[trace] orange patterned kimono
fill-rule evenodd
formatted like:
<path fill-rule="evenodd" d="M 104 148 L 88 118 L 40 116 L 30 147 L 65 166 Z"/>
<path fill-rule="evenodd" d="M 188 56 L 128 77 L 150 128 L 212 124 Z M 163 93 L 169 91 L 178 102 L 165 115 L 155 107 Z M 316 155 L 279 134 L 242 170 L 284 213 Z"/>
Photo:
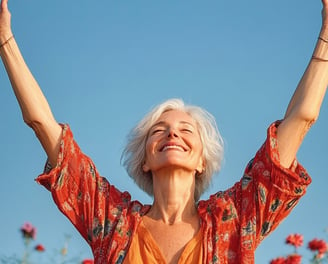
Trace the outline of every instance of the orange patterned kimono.
<path fill-rule="evenodd" d="M 228 190 L 218 192 L 210 196 L 208 200 L 199 201 L 197 207 L 201 223 L 203 252 L 203 263 L 212 263 L 247 264 L 254 263 L 254 252 L 261 241 L 278 226 L 305 193 L 307 185 L 312 181 L 303 167 L 295 161 L 290 169 L 283 168 L 279 163 L 276 134 L 279 122 L 275 122 L 269 127 L 266 141 L 246 167 L 245 172 L 240 181 Z M 35 180 L 51 191 L 54 200 L 61 212 L 66 215 L 89 244 L 94 255 L 95 263 L 101 264 L 108 263 L 122 263 L 128 251 L 133 237 L 143 216 L 150 209 L 150 205 L 144 205 L 138 201 L 132 201 L 129 193 L 119 191 L 104 178 L 100 176 L 91 159 L 82 152 L 75 141 L 68 125 L 64 125 L 62 138 L 56 167 L 52 168 L 47 164 L 45 172 Z"/>

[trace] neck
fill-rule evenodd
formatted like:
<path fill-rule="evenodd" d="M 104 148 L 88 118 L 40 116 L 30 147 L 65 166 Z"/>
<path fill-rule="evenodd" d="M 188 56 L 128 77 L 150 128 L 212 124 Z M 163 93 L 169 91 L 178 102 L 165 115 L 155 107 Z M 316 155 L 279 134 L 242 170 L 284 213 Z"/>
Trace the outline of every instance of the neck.
<path fill-rule="evenodd" d="M 170 174 L 160 175 L 153 175 L 154 197 L 154 202 L 152 208 L 147 215 L 155 220 L 159 220 L 165 223 L 170 225 L 186 221 L 186 219 L 197 216 L 197 212 L 195 204 L 194 196 L 195 184 L 195 177 L 189 173 L 187 175 L 184 173 L 175 172 Z"/>

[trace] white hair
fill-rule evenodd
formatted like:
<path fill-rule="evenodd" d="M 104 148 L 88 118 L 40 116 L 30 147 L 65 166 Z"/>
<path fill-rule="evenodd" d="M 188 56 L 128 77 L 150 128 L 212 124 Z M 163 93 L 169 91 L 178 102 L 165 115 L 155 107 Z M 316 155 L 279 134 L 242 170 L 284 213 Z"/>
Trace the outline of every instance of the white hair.
<path fill-rule="evenodd" d="M 126 146 L 123 151 L 121 159 L 130 177 L 133 178 L 137 185 L 148 194 L 152 196 L 153 194 L 153 181 L 151 172 L 144 172 L 143 167 L 146 156 L 146 143 L 150 129 L 157 121 L 163 113 L 172 110 L 177 110 L 182 111 L 190 115 L 197 124 L 203 148 L 203 156 L 205 163 L 205 167 L 204 171 L 196 176 L 195 193 L 195 201 L 198 201 L 200 197 L 209 186 L 214 173 L 220 171 L 224 151 L 223 140 L 220 134 L 214 116 L 201 107 L 186 104 L 180 99 L 170 99 L 153 108 L 128 134 L 128 140 Z"/>

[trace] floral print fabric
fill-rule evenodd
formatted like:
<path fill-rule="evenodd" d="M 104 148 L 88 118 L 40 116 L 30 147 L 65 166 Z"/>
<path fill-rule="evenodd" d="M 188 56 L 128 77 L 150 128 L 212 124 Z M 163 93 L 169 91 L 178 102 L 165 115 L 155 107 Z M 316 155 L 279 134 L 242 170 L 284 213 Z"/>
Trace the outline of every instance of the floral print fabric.
<path fill-rule="evenodd" d="M 254 263 L 254 251 L 261 241 L 278 226 L 305 193 L 307 185 L 311 183 L 311 179 L 303 167 L 295 161 L 290 169 L 283 168 L 279 163 L 276 134 L 279 122 L 275 122 L 268 128 L 267 139 L 247 166 L 241 180 L 228 190 L 211 195 L 209 199 L 200 201 L 197 206 L 203 231 L 203 241 L 204 263 L 232 263 Z M 74 140 L 73 135 L 68 125 L 64 125 L 62 138 L 56 167 L 52 168 L 47 164 L 44 172 L 36 180 L 51 192 L 54 200 L 61 212 L 66 215 L 91 247 L 96 263 L 122 263 L 129 248 L 130 243 L 142 216 L 148 212 L 150 206 L 131 200 L 129 192 L 121 192 L 108 182 L 106 178 L 100 176 L 91 159 L 82 152 Z"/>

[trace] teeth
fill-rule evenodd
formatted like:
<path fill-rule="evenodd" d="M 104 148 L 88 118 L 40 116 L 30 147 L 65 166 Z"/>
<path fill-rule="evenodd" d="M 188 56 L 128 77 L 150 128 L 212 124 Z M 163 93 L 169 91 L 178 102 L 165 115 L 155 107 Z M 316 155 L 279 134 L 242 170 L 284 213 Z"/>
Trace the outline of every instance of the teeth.
<path fill-rule="evenodd" d="M 162 151 L 165 151 L 169 149 L 177 149 L 183 151 L 185 150 L 180 146 L 175 145 L 171 145 L 169 146 L 165 146 Z"/>

